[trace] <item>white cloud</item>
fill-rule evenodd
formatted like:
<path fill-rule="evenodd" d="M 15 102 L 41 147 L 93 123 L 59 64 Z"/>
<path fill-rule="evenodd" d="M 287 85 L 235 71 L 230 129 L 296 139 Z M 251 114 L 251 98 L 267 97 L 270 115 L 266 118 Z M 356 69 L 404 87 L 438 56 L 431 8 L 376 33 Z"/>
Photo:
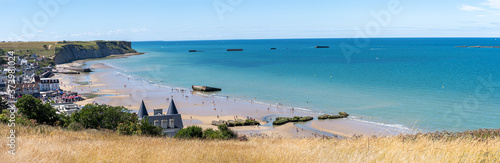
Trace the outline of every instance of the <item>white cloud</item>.
<path fill-rule="evenodd" d="M 500 0 L 488 0 L 485 2 L 480 4 L 483 5 L 490 7 L 488 8 L 496 9 L 500 9 Z"/>
<path fill-rule="evenodd" d="M 462 5 L 458 8 L 465 11 L 480 11 L 484 10 L 483 8 L 474 6 L 466 5 Z"/>
<path fill-rule="evenodd" d="M 130 29 L 131 32 L 137 32 L 146 31 L 149 29 Z"/>
<path fill-rule="evenodd" d="M 118 30 L 111 30 L 107 32 L 108 35 L 117 34 L 119 34 L 123 32 L 121 29 L 116 29 Z"/>

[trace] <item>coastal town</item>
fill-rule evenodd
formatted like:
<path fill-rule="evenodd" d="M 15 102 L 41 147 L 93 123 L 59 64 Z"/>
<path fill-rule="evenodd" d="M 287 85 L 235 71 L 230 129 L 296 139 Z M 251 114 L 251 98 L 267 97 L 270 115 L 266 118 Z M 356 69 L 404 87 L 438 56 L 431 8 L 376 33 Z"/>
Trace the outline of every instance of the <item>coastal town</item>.
<path fill-rule="evenodd" d="M 30 95 L 41 100 L 45 103 L 49 103 L 56 109 L 59 114 L 66 113 L 70 113 L 80 109 L 81 106 L 75 107 L 73 103 L 85 99 L 76 92 L 66 91 L 60 88 L 60 81 L 56 78 L 51 78 L 57 73 L 78 73 L 80 72 L 69 70 L 57 70 L 54 65 L 48 65 L 44 67 L 38 62 L 43 61 L 47 61 L 51 59 L 42 57 L 34 53 L 23 57 L 19 56 L 14 56 L 15 68 L 9 68 L 7 62 L 4 61 L 2 65 L 2 73 L 0 77 L 0 93 L 3 98 L 15 103 L 18 97 L 19 99 L 23 95 Z M 7 78 L 8 72 L 14 72 L 15 76 L 14 80 L 16 84 L 13 84 L 9 87 L 7 83 Z M 13 90 L 14 94 L 14 98 L 8 95 L 9 89 Z M 1 59 L 6 61 L 6 57 Z"/>

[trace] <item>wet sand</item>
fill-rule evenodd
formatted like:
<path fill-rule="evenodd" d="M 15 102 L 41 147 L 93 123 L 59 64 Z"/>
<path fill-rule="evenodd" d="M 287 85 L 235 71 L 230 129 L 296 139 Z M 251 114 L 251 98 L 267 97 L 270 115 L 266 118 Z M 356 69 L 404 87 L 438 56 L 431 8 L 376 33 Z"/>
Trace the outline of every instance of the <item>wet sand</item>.
<path fill-rule="evenodd" d="M 135 80 L 119 73 L 111 67 L 101 63 L 89 65 L 96 72 L 77 74 L 58 74 L 53 78 L 58 78 L 61 82 L 61 89 L 74 91 L 83 94 L 94 94 L 98 96 L 76 103 L 82 105 L 94 102 L 103 103 L 114 106 L 123 106 L 136 112 L 143 100 L 149 113 L 161 107 L 165 113 L 172 98 L 174 100 L 179 112 L 182 116 L 184 122 L 194 121 L 199 123 L 193 123 L 190 125 L 197 125 L 203 128 L 217 128 L 211 124 L 212 120 L 228 120 L 236 118 L 240 119 L 253 118 L 265 123 L 262 119 L 267 115 L 298 116 L 311 116 L 315 117 L 319 116 L 311 113 L 296 111 L 292 111 L 289 109 L 275 105 L 266 105 L 230 98 L 232 97 L 220 97 L 194 92 L 180 88 L 174 88 L 163 86 L 154 85 L 140 80 Z M 386 129 L 351 120 L 343 119 L 338 120 L 314 120 L 309 126 L 322 132 L 326 132 L 346 137 L 354 135 L 387 135 Z M 270 125 L 257 127 L 255 126 L 232 127 L 232 129 L 242 134 L 259 134 L 267 136 L 290 137 L 294 138 L 301 137 L 314 137 L 322 134 L 310 130 L 296 127 L 291 123 L 280 126 L 274 126 Z M 57 66 L 77 66 L 83 64 L 82 62 L 74 62 Z"/>

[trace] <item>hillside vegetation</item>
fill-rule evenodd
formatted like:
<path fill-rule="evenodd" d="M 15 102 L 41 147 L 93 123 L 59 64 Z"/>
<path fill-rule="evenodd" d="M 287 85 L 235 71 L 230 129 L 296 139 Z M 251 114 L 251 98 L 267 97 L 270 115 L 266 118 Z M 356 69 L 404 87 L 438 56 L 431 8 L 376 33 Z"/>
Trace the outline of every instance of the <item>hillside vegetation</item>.
<path fill-rule="evenodd" d="M 105 41 L 99 40 L 97 41 L 61 41 L 55 42 L 57 41 L 47 42 L 0 42 L 0 55 L 9 51 L 14 51 L 16 56 L 17 55 L 22 57 L 33 54 L 37 54 L 38 56 L 42 56 L 50 58 L 54 58 L 55 55 L 60 52 L 61 49 L 68 45 L 77 47 L 81 49 L 85 49 L 98 50 L 102 48 L 113 49 L 122 49 L 126 53 L 132 53 L 137 52 L 131 48 L 129 44 L 124 46 L 120 45 L 122 41 Z"/>
<path fill-rule="evenodd" d="M 53 57 L 55 53 L 55 48 L 56 44 L 60 44 L 57 42 L 0 42 L 0 52 L 0 54 L 3 50 L 5 53 L 9 51 L 14 51 L 16 56 L 17 55 L 22 56 L 30 55 L 34 53 L 41 56 L 49 57 Z"/>
<path fill-rule="evenodd" d="M 125 136 L 114 133 L 95 130 L 71 131 L 42 125 L 32 127 L 20 126 L 15 127 L 17 133 L 16 138 L 17 155 L 13 156 L 5 152 L 10 149 L 3 142 L 0 147 L 0 157 L 3 162 L 163 162 L 167 161 L 172 162 L 500 162 L 500 137 L 492 135 L 485 139 L 469 137 L 462 137 L 451 139 L 437 139 L 436 135 L 418 135 L 407 137 L 400 136 L 388 137 L 359 137 L 341 140 L 337 139 L 301 139 L 257 138 L 252 137 L 247 141 L 226 140 L 222 141 L 195 139 L 181 139 L 157 137 L 135 136 Z M 0 123 L 0 137 L 8 137 L 9 128 L 6 124 Z"/>

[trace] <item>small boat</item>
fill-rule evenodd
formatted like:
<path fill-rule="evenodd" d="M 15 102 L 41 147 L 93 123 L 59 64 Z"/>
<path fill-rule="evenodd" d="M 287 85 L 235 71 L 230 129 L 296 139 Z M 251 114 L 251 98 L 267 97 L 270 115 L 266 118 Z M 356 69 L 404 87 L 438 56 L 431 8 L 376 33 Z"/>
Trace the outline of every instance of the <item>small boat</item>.
<path fill-rule="evenodd" d="M 195 91 L 203 91 L 208 92 L 217 91 L 221 91 L 221 88 L 218 88 L 206 86 L 200 86 L 192 85 L 192 89 Z"/>
<path fill-rule="evenodd" d="M 329 46 L 315 46 L 315 48 L 329 48 Z"/>
<path fill-rule="evenodd" d="M 243 49 L 227 49 L 227 51 L 243 51 Z"/>
<path fill-rule="evenodd" d="M 197 52 L 197 50 L 189 50 L 189 52 Z"/>
<path fill-rule="evenodd" d="M 269 48 L 272 50 L 276 50 L 276 48 Z"/>

